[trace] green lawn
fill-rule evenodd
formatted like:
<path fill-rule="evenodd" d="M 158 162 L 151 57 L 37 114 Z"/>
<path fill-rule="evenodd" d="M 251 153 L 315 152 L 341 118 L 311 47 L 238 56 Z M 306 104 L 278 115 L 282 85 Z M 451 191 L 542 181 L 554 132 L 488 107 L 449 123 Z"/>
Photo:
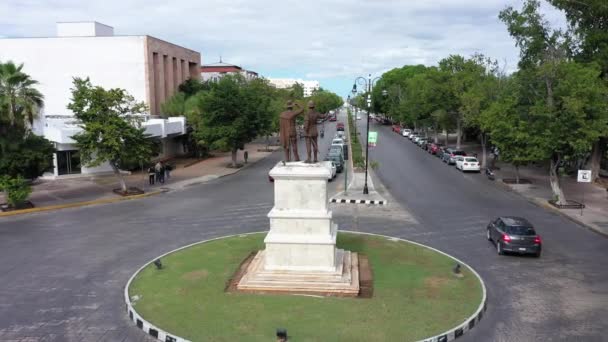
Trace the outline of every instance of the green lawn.
<path fill-rule="evenodd" d="M 476 310 L 482 299 L 481 285 L 469 269 L 463 268 L 464 278 L 457 278 L 450 274 L 454 260 L 425 248 L 399 241 L 391 241 L 384 238 L 353 234 L 339 233 L 338 247 L 368 255 L 374 275 L 374 296 L 370 299 L 346 298 L 320 298 L 284 295 L 256 295 L 224 292 L 224 284 L 249 251 L 263 249 L 264 233 L 218 240 L 194 246 L 163 258 L 164 269 L 159 271 L 153 265 L 145 268 L 132 282 L 128 294 L 142 296 L 134 307 L 145 319 L 169 332 L 194 341 L 272 341 L 277 327 L 287 328 L 291 341 L 411 341 L 434 335 L 461 323 Z"/>

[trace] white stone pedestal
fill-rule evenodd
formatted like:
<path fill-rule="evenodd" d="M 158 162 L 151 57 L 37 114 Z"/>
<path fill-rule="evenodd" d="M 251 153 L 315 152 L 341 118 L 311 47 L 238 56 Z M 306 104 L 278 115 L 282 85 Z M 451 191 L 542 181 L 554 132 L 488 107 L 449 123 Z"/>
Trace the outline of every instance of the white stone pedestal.
<path fill-rule="evenodd" d="M 359 292 L 358 269 L 358 261 L 356 253 L 336 249 L 337 225 L 332 222 L 332 214 L 328 207 L 327 182 L 331 171 L 323 164 L 307 164 L 299 162 L 285 164 L 279 163 L 270 172 L 270 176 L 274 178 L 275 205 L 268 215 L 270 222 L 270 230 L 265 239 L 266 249 L 258 253 L 252 261 L 236 288 L 240 290 L 294 292 L 308 292 L 349 295 L 355 295 Z"/>

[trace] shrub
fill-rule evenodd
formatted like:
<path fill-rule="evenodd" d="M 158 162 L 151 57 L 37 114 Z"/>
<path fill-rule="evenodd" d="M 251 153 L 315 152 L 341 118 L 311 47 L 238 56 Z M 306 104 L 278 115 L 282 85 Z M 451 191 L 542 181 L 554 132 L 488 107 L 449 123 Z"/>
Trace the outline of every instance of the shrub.
<path fill-rule="evenodd" d="M 4 191 L 7 199 L 7 203 L 12 207 L 17 207 L 24 203 L 27 199 L 31 193 L 31 188 L 25 179 L 18 175 L 17 178 L 11 178 L 7 176 L 0 177 L 0 190 Z"/>

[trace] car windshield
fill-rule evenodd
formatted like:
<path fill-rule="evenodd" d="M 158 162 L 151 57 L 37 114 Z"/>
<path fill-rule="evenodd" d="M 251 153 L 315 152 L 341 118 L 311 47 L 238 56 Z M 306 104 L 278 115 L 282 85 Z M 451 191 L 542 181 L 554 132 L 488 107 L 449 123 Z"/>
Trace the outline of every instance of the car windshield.
<path fill-rule="evenodd" d="M 477 162 L 479 161 L 475 158 L 465 158 L 465 161 L 468 162 Z"/>
<path fill-rule="evenodd" d="M 463 156 L 467 154 L 463 151 L 453 151 L 452 154 L 456 155 L 460 155 Z"/>
<path fill-rule="evenodd" d="M 510 235 L 515 235 L 530 236 L 537 235 L 532 227 L 524 226 L 507 226 L 506 229 L 506 233 Z"/>

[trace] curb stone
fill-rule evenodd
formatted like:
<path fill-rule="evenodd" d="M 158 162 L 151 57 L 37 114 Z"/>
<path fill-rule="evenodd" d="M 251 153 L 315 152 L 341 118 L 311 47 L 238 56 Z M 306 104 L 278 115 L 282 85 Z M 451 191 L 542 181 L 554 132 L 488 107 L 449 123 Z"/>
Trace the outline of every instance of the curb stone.
<path fill-rule="evenodd" d="M 332 198 L 330 202 L 333 203 L 337 203 L 346 204 L 344 203 L 351 204 L 368 204 L 379 205 L 383 205 L 387 204 L 387 200 L 374 200 L 354 199 L 334 198 Z"/>
<path fill-rule="evenodd" d="M 477 278 L 480 282 L 482 289 L 482 300 L 476 312 L 459 325 L 438 335 L 420 340 L 417 342 L 449 342 L 463 335 L 479 324 L 487 308 L 487 292 L 485 284 L 482 278 L 472 267 L 453 256 L 432 247 L 409 240 L 371 233 L 342 230 L 342 232 L 354 234 L 367 235 L 380 237 L 388 239 L 392 241 L 402 241 L 426 248 L 432 250 L 448 257 L 467 267 Z M 129 287 L 131 283 L 142 270 L 155 261 L 173 253 L 193 246 L 221 239 L 235 237 L 242 237 L 255 234 L 265 233 L 268 231 L 260 231 L 248 233 L 229 235 L 196 242 L 173 250 L 154 258 L 143 265 L 131 276 L 124 288 L 124 296 L 127 314 L 129 318 L 138 328 L 142 330 L 150 336 L 164 342 L 190 342 L 190 341 L 161 329 L 147 321 L 135 311 L 134 306 L 129 295 Z"/>

